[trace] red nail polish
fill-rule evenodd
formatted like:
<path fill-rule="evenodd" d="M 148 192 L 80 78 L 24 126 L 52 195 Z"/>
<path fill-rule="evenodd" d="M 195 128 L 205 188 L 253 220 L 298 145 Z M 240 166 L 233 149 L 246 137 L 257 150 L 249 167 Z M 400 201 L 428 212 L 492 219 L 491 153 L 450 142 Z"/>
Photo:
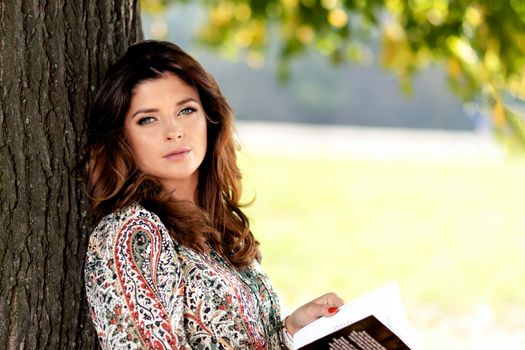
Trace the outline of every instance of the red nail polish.
<path fill-rule="evenodd" d="M 336 312 L 338 308 L 336 307 L 330 307 L 329 309 L 328 307 L 328 312 L 330 313 L 334 313 Z"/>

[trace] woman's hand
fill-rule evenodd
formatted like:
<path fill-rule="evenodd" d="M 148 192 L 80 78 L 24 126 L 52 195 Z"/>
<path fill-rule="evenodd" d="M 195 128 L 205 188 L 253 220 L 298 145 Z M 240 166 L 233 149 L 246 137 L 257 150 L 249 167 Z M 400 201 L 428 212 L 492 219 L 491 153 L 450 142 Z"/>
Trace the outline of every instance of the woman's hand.
<path fill-rule="evenodd" d="M 334 293 L 328 293 L 320 297 L 305 304 L 297 309 L 285 319 L 285 328 L 292 336 L 300 329 L 322 316 L 330 316 L 335 314 L 338 308 L 344 304 L 342 299 Z"/>

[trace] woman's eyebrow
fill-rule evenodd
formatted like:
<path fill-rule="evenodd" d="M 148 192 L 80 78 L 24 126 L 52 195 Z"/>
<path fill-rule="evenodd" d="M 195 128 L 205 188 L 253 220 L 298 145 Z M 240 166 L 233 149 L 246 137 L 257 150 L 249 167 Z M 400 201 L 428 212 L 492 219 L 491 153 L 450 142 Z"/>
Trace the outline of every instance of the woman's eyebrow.
<path fill-rule="evenodd" d="M 159 112 L 158 111 L 158 109 L 154 108 L 146 108 L 144 109 L 140 109 L 135 112 L 131 117 L 132 120 L 136 115 L 143 113 Z"/>
<path fill-rule="evenodd" d="M 133 114 L 131 117 L 132 120 L 136 115 L 144 113 L 158 112 L 158 109 L 154 108 L 143 108 L 145 109 L 140 109 L 133 113 Z M 187 103 L 192 101 L 198 103 L 198 102 L 195 98 L 191 97 L 188 97 L 178 101 L 176 105 L 179 106 Z"/>
<path fill-rule="evenodd" d="M 191 97 L 187 97 L 189 98 L 185 98 L 177 102 L 177 106 L 179 106 L 192 101 L 198 103 L 198 102 L 195 98 Z"/>

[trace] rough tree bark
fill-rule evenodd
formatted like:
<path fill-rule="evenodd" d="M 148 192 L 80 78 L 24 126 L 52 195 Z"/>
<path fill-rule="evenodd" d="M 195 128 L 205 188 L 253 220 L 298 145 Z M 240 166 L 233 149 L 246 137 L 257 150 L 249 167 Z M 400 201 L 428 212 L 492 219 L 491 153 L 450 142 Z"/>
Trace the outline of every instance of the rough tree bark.
<path fill-rule="evenodd" d="M 78 161 L 84 136 L 87 103 L 110 62 L 122 54 L 129 45 L 142 37 L 138 0 L 57 1 L 39 0 L 0 0 L 0 245 L 0 349 L 81 349 L 96 348 L 97 344 L 86 306 L 83 289 L 82 268 L 87 238 L 85 207 L 81 182 L 71 173 Z"/>

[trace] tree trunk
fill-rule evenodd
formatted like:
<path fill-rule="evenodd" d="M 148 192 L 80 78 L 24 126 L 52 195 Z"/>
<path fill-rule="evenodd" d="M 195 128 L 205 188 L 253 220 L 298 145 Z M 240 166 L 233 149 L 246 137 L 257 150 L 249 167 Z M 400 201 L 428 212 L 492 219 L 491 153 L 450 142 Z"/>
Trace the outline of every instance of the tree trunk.
<path fill-rule="evenodd" d="M 122 54 L 130 44 L 142 38 L 138 0 L 107 0 L 90 1 L 0 0 L 0 233 L 0 349 L 85 349 L 98 347 L 85 300 L 82 269 L 87 240 L 86 204 L 80 180 L 72 173 L 79 160 L 85 133 L 85 121 L 87 106 L 109 63 Z"/>

